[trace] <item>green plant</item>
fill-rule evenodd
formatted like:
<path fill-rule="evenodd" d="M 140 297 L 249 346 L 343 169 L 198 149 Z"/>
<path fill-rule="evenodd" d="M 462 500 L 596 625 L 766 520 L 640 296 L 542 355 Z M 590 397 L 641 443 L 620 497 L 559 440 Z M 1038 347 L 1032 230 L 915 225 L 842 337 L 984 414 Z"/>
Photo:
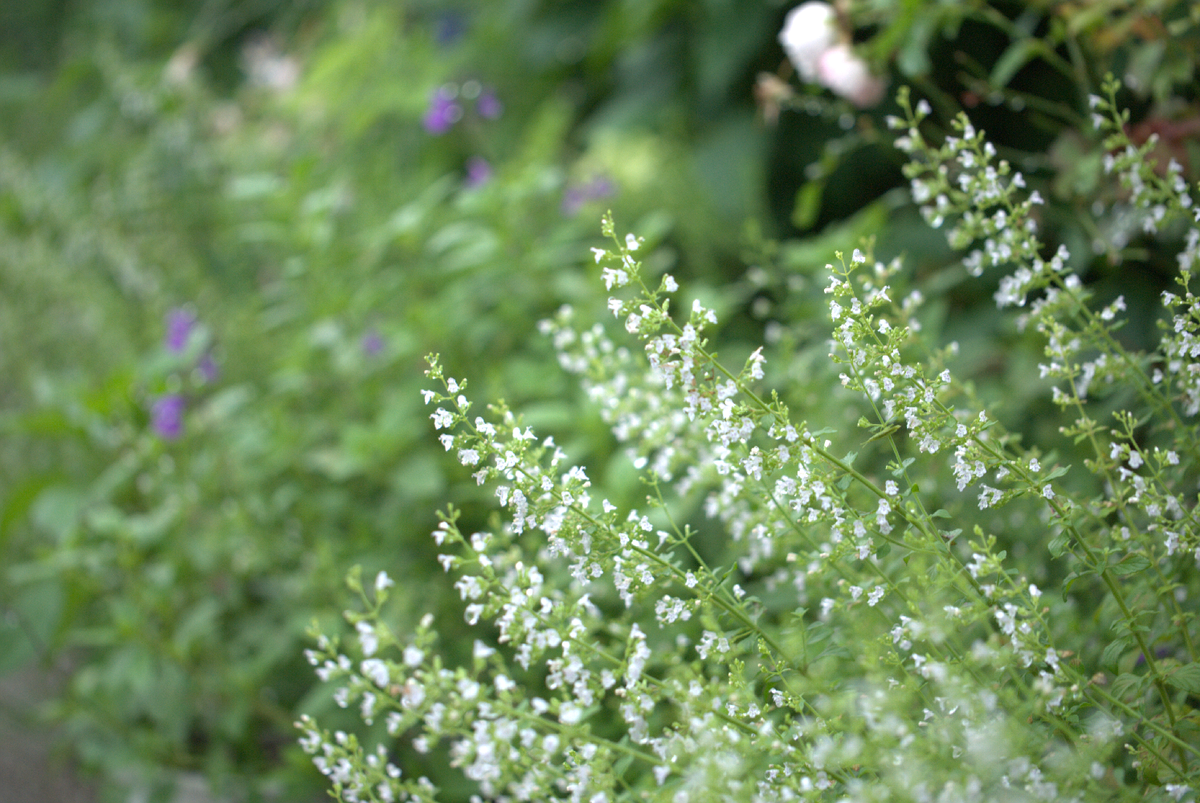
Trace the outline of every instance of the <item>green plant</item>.
<path fill-rule="evenodd" d="M 862 434 L 826 428 L 764 386 L 770 353 L 756 349 L 737 370 L 711 352 L 707 331 L 718 319 L 699 299 L 673 314 L 677 281 L 653 275 L 639 259 L 642 241 L 603 222 L 613 246 L 593 249 L 612 297 L 608 306 L 642 348 L 618 345 L 601 325 L 576 330 L 567 311 L 542 326 L 644 472 L 645 504 L 626 510 L 610 501 L 602 484 L 503 404 L 478 411 L 465 386 L 431 357 L 426 398 L 442 443 L 499 499 L 497 515 L 484 531 L 464 530 L 457 509 L 446 508 L 433 535 L 476 637 L 471 658 L 443 660 L 433 616 L 403 635 L 381 613 L 393 581 L 384 573 L 366 590 L 356 570 L 349 579 L 364 608 L 345 614 L 357 631 L 356 644 L 321 635 L 309 658 L 338 701 L 388 733 L 331 733 L 306 716 L 301 741 L 341 800 L 433 800 L 453 767 L 469 781 L 446 792 L 526 800 L 558 795 L 579 800 L 997 799 L 1182 799 L 1192 794 L 1200 753 L 1196 597 L 1200 548 L 1195 522 L 1197 447 L 1192 356 L 1200 321 L 1190 287 L 1200 245 L 1191 192 L 1174 167 L 1159 175 L 1127 137 L 1112 81 L 1096 99 L 1116 172 L 1150 232 L 1173 223 L 1188 229 L 1158 346 L 1138 353 L 1118 342 L 1122 299 L 1097 300 L 1069 269 L 1067 253 L 1045 254 L 1034 215 L 1040 200 L 964 116 L 952 121 L 957 134 L 935 148 L 921 134 L 930 107 L 901 95 L 900 148 L 910 154 L 915 196 L 934 225 L 946 225 L 968 271 L 1007 266 L 995 301 L 1022 309 L 1022 324 L 1042 334 L 1063 436 L 1029 444 L 1000 426 L 950 368 L 954 349 L 934 349 L 920 333 L 920 299 L 895 261 L 885 265 L 859 249 L 829 266 L 828 301 L 842 389 L 832 395 L 859 412 Z"/>

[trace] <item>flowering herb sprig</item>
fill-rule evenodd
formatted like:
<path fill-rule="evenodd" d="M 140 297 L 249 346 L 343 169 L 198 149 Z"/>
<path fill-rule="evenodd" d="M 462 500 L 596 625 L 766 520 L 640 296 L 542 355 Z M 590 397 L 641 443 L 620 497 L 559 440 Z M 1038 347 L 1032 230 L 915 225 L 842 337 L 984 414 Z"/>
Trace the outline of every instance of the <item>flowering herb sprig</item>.
<path fill-rule="evenodd" d="M 902 96 L 901 147 L 913 156 L 914 195 L 933 225 L 946 225 L 969 273 L 1006 267 L 997 303 L 1028 308 L 1023 320 L 1044 336 L 1056 403 L 1072 418 L 1061 431 L 1081 449 L 1086 476 L 1057 460 L 1059 445 L 1024 447 L 993 418 L 922 336 L 900 262 L 877 263 L 868 247 L 828 265 L 831 350 L 846 402 L 860 405 L 862 437 L 812 427 L 765 385 L 762 348 L 731 370 L 708 347 L 718 316 L 698 300 L 676 313 L 677 281 L 647 274 L 641 240 L 602 221 L 610 246 L 592 250 L 627 346 L 600 324 L 578 329 L 570 308 L 542 324 L 567 371 L 577 374 L 647 483 L 645 508 L 621 509 L 552 440 L 537 435 L 502 404 L 477 413 L 464 381 L 448 376 L 435 356 L 429 362 L 431 419 L 443 447 L 496 495 L 498 515 L 484 532 L 460 528 L 461 513 L 447 508 L 433 535 L 475 641 L 469 666 L 446 666 L 430 616 L 402 639 L 380 617 L 390 579 L 380 574 L 370 594 L 351 576 L 364 610 L 347 614 L 358 638 L 346 647 L 323 635 L 308 656 L 343 704 L 420 753 L 443 749 L 482 799 L 611 801 L 967 799 L 1078 800 L 1189 796 L 1200 772 L 1195 596 L 1200 580 L 1194 491 L 1198 458 L 1190 381 L 1197 311 L 1187 284 L 1196 255 L 1181 256 L 1181 292 L 1166 300 L 1171 315 L 1157 354 L 1133 354 L 1110 334 L 1122 305 L 1095 303 L 1062 250 L 1051 254 L 1037 236 L 1036 196 L 964 117 L 947 144 L 933 148 L 920 134 L 928 109 Z M 302 720 L 303 744 L 342 800 L 434 800 L 436 782 L 407 776 L 388 750 Z M 1144 190 L 1130 201 L 1160 223 L 1191 206 L 1178 182 L 1140 174 Z M 1017 520 L 1035 561 L 1055 564 L 1062 588 L 1040 588 L 1010 551 Z M 1091 413 L 1102 383 L 1133 385 L 1135 406 L 1102 425 Z M 1111 85 L 1097 108 L 1115 114 L 1109 137 L 1122 136 Z M 1079 608 L 1091 606 L 1107 627 L 1081 631 Z M 1113 170 L 1142 171 L 1132 157 Z"/>

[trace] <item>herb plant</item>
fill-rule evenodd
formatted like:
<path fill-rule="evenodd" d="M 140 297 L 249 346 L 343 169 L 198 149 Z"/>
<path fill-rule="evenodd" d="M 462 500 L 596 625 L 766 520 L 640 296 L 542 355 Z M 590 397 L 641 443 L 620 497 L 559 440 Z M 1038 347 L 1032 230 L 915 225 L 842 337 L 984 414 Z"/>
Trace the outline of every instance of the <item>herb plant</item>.
<path fill-rule="evenodd" d="M 967 272 L 1004 271 L 994 300 L 1045 342 L 1039 373 L 1060 415 L 1058 433 L 1035 443 L 1002 426 L 972 385 L 954 376 L 954 345 L 929 342 L 920 323 L 924 294 L 899 260 L 876 262 L 869 241 L 826 266 L 831 355 L 842 381 L 827 394 L 860 412 L 858 431 L 829 429 L 769 386 L 767 347 L 730 366 L 709 345 L 718 316 L 698 299 L 679 310 L 680 287 L 670 275 L 654 276 L 641 239 L 602 221 L 610 247 L 592 249 L 622 333 L 580 322 L 569 308 L 542 324 L 565 370 L 577 375 L 644 477 L 645 503 L 631 510 L 614 503 L 600 481 L 501 402 L 485 409 L 431 356 L 424 398 L 441 443 L 498 502 L 490 527 L 475 532 L 448 506 L 434 534 L 443 568 L 461 597 L 465 631 L 439 633 L 430 614 L 410 633 L 397 632 L 384 614 L 392 577 L 349 575 L 363 608 L 347 613 L 354 639 L 319 633 L 307 657 L 343 707 L 357 710 L 366 728 L 331 731 L 309 717 L 300 719 L 301 743 L 342 801 L 470 799 L 608 801 L 1144 800 L 1193 799 L 1200 763 L 1200 664 L 1197 659 L 1200 536 L 1195 515 L 1200 448 L 1195 425 L 1200 406 L 1200 310 L 1190 282 L 1200 259 L 1200 214 L 1178 164 L 1154 165 L 1153 144 L 1132 145 L 1111 78 L 1091 102 L 1109 154 L 1105 163 L 1146 234 L 1180 241 L 1175 289 L 1164 294 L 1156 347 L 1138 351 L 1121 338 L 1125 298 L 1100 298 L 1072 269 L 1071 253 L 1039 240 L 1039 195 L 962 114 L 940 146 L 927 140 L 929 105 L 900 94 L 899 140 L 914 198 L 931 226 L 945 229 Z M 450 663 L 438 650 L 462 638 L 474 643 L 468 659 Z"/>

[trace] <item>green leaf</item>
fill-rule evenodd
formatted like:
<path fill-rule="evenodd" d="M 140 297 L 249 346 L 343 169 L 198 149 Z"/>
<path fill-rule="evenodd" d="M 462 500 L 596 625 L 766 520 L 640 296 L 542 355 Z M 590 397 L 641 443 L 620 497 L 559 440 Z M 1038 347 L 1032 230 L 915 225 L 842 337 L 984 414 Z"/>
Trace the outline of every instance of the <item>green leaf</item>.
<path fill-rule="evenodd" d="M 1069 536 L 1064 532 L 1057 535 L 1048 543 L 1048 550 L 1053 558 L 1059 558 L 1064 552 L 1070 541 Z"/>
<path fill-rule="evenodd" d="M 893 424 L 880 430 L 870 437 L 866 442 L 869 443 L 878 439 L 887 437 L 901 429 L 902 428 L 898 425 Z"/>
<path fill-rule="evenodd" d="M 990 85 L 995 88 L 1005 87 L 1019 71 L 1028 63 L 1040 55 L 1042 48 L 1041 40 L 1033 38 L 1025 38 L 1012 43 L 995 63 L 989 79 Z"/>
<path fill-rule="evenodd" d="M 1120 699 L 1137 696 L 1141 694 L 1148 682 L 1148 677 L 1126 673 L 1118 676 L 1112 686 L 1112 695 Z"/>
<path fill-rule="evenodd" d="M 1141 571 L 1147 568 L 1151 565 L 1149 560 L 1143 556 L 1139 555 L 1128 556 L 1120 562 L 1108 568 L 1110 572 L 1118 576 L 1127 576 Z"/>
<path fill-rule="evenodd" d="M 1089 569 L 1081 572 L 1073 572 L 1068 575 L 1064 581 L 1063 586 L 1063 590 L 1064 600 L 1065 600 L 1073 584 L 1084 576 L 1095 573 Z"/>
<path fill-rule="evenodd" d="M 1069 471 L 1070 467 L 1069 465 L 1065 466 L 1058 466 L 1051 470 L 1043 479 L 1048 482 L 1065 475 Z"/>
<path fill-rule="evenodd" d="M 795 205 L 792 216 L 792 223 L 799 229 L 809 229 L 814 225 L 819 215 L 825 183 L 824 181 L 809 181 L 803 185 L 797 193 Z"/>
<path fill-rule="evenodd" d="M 1192 694 L 1200 694 L 1200 663 L 1192 662 L 1176 669 L 1167 676 L 1167 683 L 1178 690 Z"/>
<path fill-rule="evenodd" d="M 1101 666 L 1116 672 L 1117 663 L 1122 655 L 1126 652 L 1134 640 L 1131 636 L 1127 636 L 1115 640 L 1108 645 L 1103 652 L 1101 658 Z"/>

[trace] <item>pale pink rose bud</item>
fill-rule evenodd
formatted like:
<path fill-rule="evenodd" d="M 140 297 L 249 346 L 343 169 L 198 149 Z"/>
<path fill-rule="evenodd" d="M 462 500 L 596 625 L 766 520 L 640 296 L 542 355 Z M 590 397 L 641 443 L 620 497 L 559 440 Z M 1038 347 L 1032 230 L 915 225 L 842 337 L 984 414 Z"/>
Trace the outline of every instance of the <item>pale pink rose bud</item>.
<path fill-rule="evenodd" d="M 790 11 L 778 38 L 788 57 L 804 81 L 810 83 L 818 78 L 818 62 L 822 54 L 838 40 L 834 8 L 827 3 L 814 0 L 800 5 Z"/>
<path fill-rule="evenodd" d="M 837 94 L 849 100 L 860 108 L 872 107 L 879 103 L 885 91 L 884 80 L 870 74 L 868 66 L 847 44 L 837 44 L 823 51 L 817 62 L 817 80 Z"/>

